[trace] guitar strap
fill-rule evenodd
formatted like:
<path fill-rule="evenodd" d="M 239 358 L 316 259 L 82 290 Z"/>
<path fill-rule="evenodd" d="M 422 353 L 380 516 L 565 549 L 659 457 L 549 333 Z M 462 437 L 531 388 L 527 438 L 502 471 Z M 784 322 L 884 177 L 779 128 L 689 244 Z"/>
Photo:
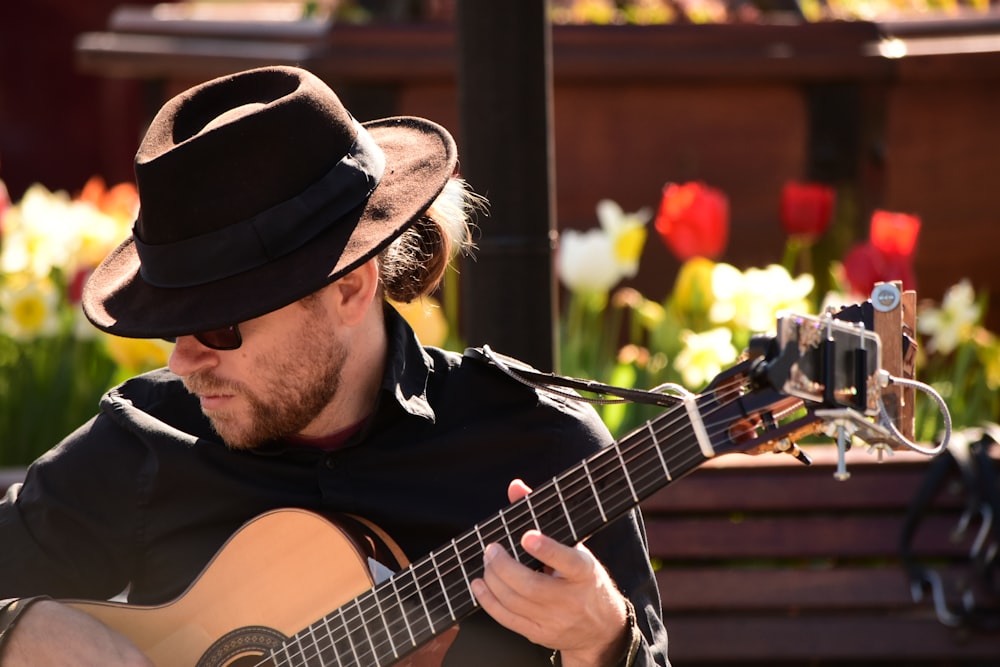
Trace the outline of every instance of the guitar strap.
<path fill-rule="evenodd" d="M 520 361 L 497 353 L 488 346 L 477 348 L 467 348 L 464 353 L 465 357 L 477 360 L 498 369 L 509 377 L 527 386 L 571 399 L 596 404 L 604 404 L 630 402 L 664 406 L 677 405 L 681 401 L 677 396 L 651 391 L 616 386 L 588 380 L 539 371 Z M 597 398 L 581 394 L 576 392 L 598 395 L 605 398 Z M 561 391 L 567 389 L 572 391 Z"/>
<path fill-rule="evenodd" d="M 1000 631 L 1000 487 L 998 483 L 997 466 L 989 451 L 992 444 L 1000 444 L 1000 433 L 986 429 L 975 441 L 954 437 L 948 448 L 934 459 L 905 516 L 900 538 L 900 550 L 915 602 L 921 600 L 926 589 L 930 590 L 938 619 L 945 625 L 981 631 Z M 951 537 L 956 540 L 972 529 L 978 531 L 970 546 L 967 575 L 948 582 L 939 572 L 922 562 L 914 550 L 914 542 L 923 518 L 928 514 L 933 501 L 945 487 L 955 482 L 956 476 L 964 495 L 965 507 L 962 516 Z M 958 603 L 953 602 L 949 590 L 957 591 Z"/>

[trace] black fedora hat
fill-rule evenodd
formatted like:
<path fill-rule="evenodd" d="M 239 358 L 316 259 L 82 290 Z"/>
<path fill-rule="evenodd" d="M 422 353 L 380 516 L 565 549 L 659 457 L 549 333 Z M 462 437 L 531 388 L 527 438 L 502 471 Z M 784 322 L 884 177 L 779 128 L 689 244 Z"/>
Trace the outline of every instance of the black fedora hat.
<path fill-rule="evenodd" d="M 295 67 L 267 67 L 234 74 L 203 83 L 169 100 L 155 116 L 136 154 L 135 170 L 141 208 L 131 235 L 98 266 L 84 288 L 83 305 L 87 317 L 100 329 L 118 335 L 137 338 L 172 337 L 230 325 L 265 314 L 308 295 L 370 259 L 397 237 L 433 202 L 455 170 L 458 155 L 452 137 L 443 127 L 421 118 L 397 117 L 360 124 L 352 118 L 333 91 L 315 75 Z"/>

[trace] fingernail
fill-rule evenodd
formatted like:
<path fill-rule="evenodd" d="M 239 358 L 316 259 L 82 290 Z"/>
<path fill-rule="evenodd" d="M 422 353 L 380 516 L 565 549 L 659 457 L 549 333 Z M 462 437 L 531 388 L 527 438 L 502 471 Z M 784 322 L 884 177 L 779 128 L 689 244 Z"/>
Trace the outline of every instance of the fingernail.
<path fill-rule="evenodd" d="M 524 548 L 529 551 L 533 551 L 539 547 L 541 542 L 541 534 L 533 530 L 529 530 L 522 537 L 521 543 Z"/>

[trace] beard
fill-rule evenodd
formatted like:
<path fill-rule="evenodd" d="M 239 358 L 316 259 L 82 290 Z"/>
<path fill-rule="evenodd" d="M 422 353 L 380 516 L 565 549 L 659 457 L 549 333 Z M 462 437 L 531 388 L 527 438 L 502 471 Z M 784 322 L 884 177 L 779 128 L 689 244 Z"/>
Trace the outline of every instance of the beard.
<path fill-rule="evenodd" d="M 334 398 L 340 389 L 343 367 L 347 354 L 346 347 L 321 327 L 305 327 L 306 332 L 295 343 L 279 351 L 259 357 L 252 388 L 245 383 L 218 378 L 209 370 L 196 372 L 184 378 L 184 384 L 191 393 L 203 395 L 228 395 L 236 398 L 231 408 L 204 411 L 216 432 L 229 448 L 243 450 L 256 448 L 265 443 L 296 434 L 306 428 Z"/>

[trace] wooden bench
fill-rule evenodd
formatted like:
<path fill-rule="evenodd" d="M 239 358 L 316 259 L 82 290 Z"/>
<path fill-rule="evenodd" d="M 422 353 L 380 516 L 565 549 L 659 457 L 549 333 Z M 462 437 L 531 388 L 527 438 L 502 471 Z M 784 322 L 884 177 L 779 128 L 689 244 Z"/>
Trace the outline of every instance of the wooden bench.
<path fill-rule="evenodd" d="M 652 557 L 656 565 L 674 667 L 748 664 L 821 666 L 894 664 L 915 666 L 1000 665 L 1000 632 L 979 634 L 947 627 L 939 622 L 929 595 L 915 602 L 901 561 L 899 544 L 905 514 L 927 472 L 930 460 L 917 454 L 898 452 L 881 464 L 864 449 L 848 452 L 850 480 L 834 480 L 836 448 L 824 446 L 807 447 L 815 463 L 807 467 L 786 455 L 722 456 L 656 494 L 643 504 Z M 951 488 L 934 502 L 932 515 L 921 521 L 913 551 L 945 568 L 946 581 L 967 573 L 968 539 L 959 544 L 948 539 L 961 513 L 963 497 L 959 488 Z"/>

